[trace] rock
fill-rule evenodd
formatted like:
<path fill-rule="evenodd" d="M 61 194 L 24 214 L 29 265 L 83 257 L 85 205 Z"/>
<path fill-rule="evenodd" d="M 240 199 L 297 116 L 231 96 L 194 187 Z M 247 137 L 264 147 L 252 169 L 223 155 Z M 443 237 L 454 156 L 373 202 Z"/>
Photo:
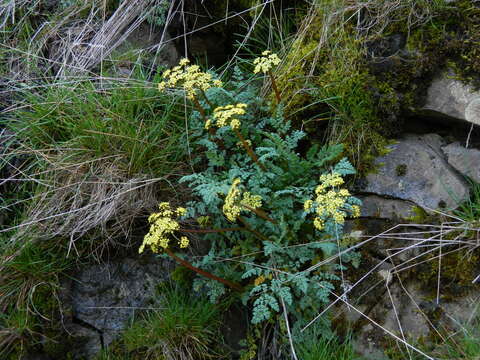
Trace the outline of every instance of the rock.
<path fill-rule="evenodd" d="M 449 164 L 462 174 L 469 177 L 475 182 L 480 183 L 480 150 L 474 149 L 468 149 L 462 146 L 457 142 L 444 146 L 442 149 L 446 155 Z"/>
<path fill-rule="evenodd" d="M 480 290 L 474 290 L 463 296 L 457 298 L 453 301 L 442 303 L 440 304 L 442 312 L 442 316 L 440 320 L 441 325 L 446 328 L 457 330 L 461 327 L 465 327 L 472 326 L 477 319 L 478 321 L 478 305 L 480 298 Z"/>
<path fill-rule="evenodd" d="M 101 351 L 103 347 L 103 343 L 102 334 L 94 329 L 74 323 L 69 323 L 65 328 L 68 332 L 74 339 L 73 346 L 69 350 L 69 352 L 74 355 L 74 359 L 93 359 Z"/>
<path fill-rule="evenodd" d="M 172 269 L 172 262 L 152 257 L 147 263 L 140 263 L 145 259 L 125 259 L 104 264 L 92 265 L 84 269 L 74 276 L 76 279 L 72 284 L 69 295 L 72 309 L 73 327 L 70 331 L 75 338 L 80 338 L 84 345 L 79 348 L 76 355 L 83 356 L 90 358 L 98 351 L 99 347 L 108 346 L 119 334 L 125 327 L 134 314 L 148 306 L 150 300 L 154 297 L 156 284 L 167 279 Z"/>
<path fill-rule="evenodd" d="M 130 33 L 126 40 L 118 49 L 119 53 L 130 51 L 148 53 L 148 60 L 155 64 L 159 64 L 168 67 L 172 67 L 177 65 L 180 59 L 180 55 L 175 46 L 174 41 L 171 40 L 170 34 L 166 31 L 153 27 L 146 23 L 144 23 Z"/>
<path fill-rule="evenodd" d="M 388 334 L 387 331 L 394 334 L 402 339 L 402 332 L 406 341 L 410 342 L 414 339 L 428 336 L 430 331 L 428 318 L 424 312 L 417 303 L 426 296 L 415 286 L 410 286 L 404 289 L 400 284 L 395 283 L 385 288 L 385 294 L 372 309 L 368 314 L 369 318 L 376 322 L 378 326 L 372 322 L 368 322 L 361 327 L 360 331 L 355 343 L 356 350 L 362 355 L 369 359 L 382 359 L 386 357 L 379 350 L 394 343 L 395 339 L 392 335 Z"/>
<path fill-rule="evenodd" d="M 367 217 L 383 219 L 389 219 L 393 221 L 398 221 L 405 220 L 415 215 L 414 209 L 416 205 L 413 202 L 386 198 L 375 195 L 357 196 L 362 201 L 361 212 L 361 217 Z"/>
<path fill-rule="evenodd" d="M 457 207 L 459 202 L 467 198 L 469 194 L 469 189 L 466 183 L 447 162 L 441 149 L 443 139 L 437 134 L 417 135 L 410 134 L 399 140 L 394 144 L 389 146 L 390 152 L 386 155 L 377 159 L 375 163 L 379 166 L 378 173 L 370 174 L 366 177 L 366 184 L 362 190 L 367 193 L 385 197 L 389 197 L 412 202 L 428 211 L 440 208 L 449 210 Z"/>
<path fill-rule="evenodd" d="M 421 111 L 422 113 L 445 119 L 465 121 L 465 122 L 480 125 L 480 92 L 475 91 L 472 86 L 466 84 L 459 80 L 453 78 L 454 74 L 450 72 L 436 78 L 432 83 L 428 89 L 426 102 Z"/>

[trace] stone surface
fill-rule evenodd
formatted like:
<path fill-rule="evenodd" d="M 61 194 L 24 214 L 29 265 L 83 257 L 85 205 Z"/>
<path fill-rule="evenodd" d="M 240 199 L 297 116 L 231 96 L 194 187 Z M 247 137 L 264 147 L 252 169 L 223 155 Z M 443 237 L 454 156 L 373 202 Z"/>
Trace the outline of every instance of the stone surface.
<path fill-rule="evenodd" d="M 387 348 L 391 349 L 396 339 L 390 334 L 394 334 L 401 339 L 405 339 L 408 343 L 413 345 L 419 341 L 428 341 L 431 335 L 438 336 L 437 332 L 454 334 L 459 331 L 474 325 L 478 311 L 478 302 L 480 298 L 480 292 L 476 290 L 467 295 L 455 299 L 449 302 L 441 301 L 438 305 L 432 296 L 418 285 L 413 278 L 403 285 L 394 277 L 393 283 L 387 287 L 384 281 L 381 285 L 384 290 L 382 296 L 377 297 L 377 302 L 368 307 L 364 305 L 357 305 L 356 308 L 374 321 L 369 321 L 355 312 L 355 316 L 348 315 L 354 312 L 345 306 L 341 306 L 344 316 L 351 326 L 361 325 L 354 342 L 355 350 L 367 359 L 389 359 L 381 350 Z M 400 348 L 405 349 L 405 345 L 399 344 Z"/>
<path fill-rule="evenodd" d="M 421 337 L 428 336 L 430 329 L 427 315 L 418 303 L 425 296 L 420 289 L 413 285 L 403 288 L 398 282 L 388 286 L 383 285 L 385 289 L 385 293 L 373 307 L 367 315 L 379 325 L 369 322 L 362 326 L 355 343 L 356 350 L 362 355 L 369 359 L 383 359 L 388 358 L 379 350 L 387 344 L 393 344 L 395 340 L 387 331 L 394 334 L 400 338 L 404 337 L 408 342 Z"/>
<path fill-rule="evenodd" d="M 367 175 L 366 182 L 362 190 L 367 193 L 404 200 L 412 202 L 428 211 L 440 208 L 445 209 L 453 209 L 457 207 L 459 202 L 467 198 L 469 194 L 469 188 L 464 180 L 447 162 L 441 149 L 443 139 L 437 134 L 417 135 L 410 134 L 403 137 L 394 144 L 389 146 L 390 152 L 386 155 L 377 159 L 375 163 L 379 166 L 378 173 Z"/>
<path fill-rule="evenodd" d="M 79 338 L 84 345 L 78 349 L 77 354 L 86 356 L 90 358 L 103 346 L 108 346 L 126 326 L 128 322 L 135 313 L 149 307 L 149 301 L 154 297 L 156 285 L 160 282 L 166 280 L 173 269 L 172 263 L 166 260 L 153 257 L 148 259 L 124 259 L 109 263 L 90 266 L 84 269 L 75 275 L 68 295 L 71 304 L 73 323 L 70 331 L 75 338 Z"/>
<path fill-rule="evenodd" d="M 471 178 L 474 182 L 480 183 L 480 150 L 474 149 L 468 149 L 456 142 L 443 147 L 442 148 L 447 158 L 449 164 L 462 174 Z"/>
<path fill-rule="evenodd" d="M 375 195 L 357 196 L 362 201 L 361 212 L 361 217 L 367 217 L 383 219 L 400 220 L 405 220 L 415 215 L 414 208 L 416 205 L 410 201 L 406 201 L 386 198 Z"/>
<path fill-rule="evenodd" d="M 174 41 L 171 40 L 171 36 L 167 31 L 159 30 L 146 23 L 142 23 L 138 28 L 131 32 L 123 44 L 118 49 L 118 53 L 124 53 L 128 51 L 141 52 L 148 54 L 147 58 L 153 62 L 153 64 L 160 64 L 170 68 L 177 65 L 180 58 L 180 54 L 176 49 Z"/>
<path fill-rule="evenodd" d="M 450 72 L 437 77 L 432 83 L 428 89 L 426 102 L 423 108 L 421 109 L 423 113 L 447 119 L 454 119 L 464 121 L 478 125 L 480 125 L 480 92 L 476 92 L 470 85 L 466 84 L 459 80 L 453 78 L 454 74 Z"/>

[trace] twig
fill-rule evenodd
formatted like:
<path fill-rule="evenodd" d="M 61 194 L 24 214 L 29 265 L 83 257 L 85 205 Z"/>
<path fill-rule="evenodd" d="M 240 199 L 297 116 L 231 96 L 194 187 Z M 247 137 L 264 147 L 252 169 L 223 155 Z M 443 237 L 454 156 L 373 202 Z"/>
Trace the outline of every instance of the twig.
<path fill-rule="evenodd" d="M 284 315 L 286 326 L 288 336 L 292 354 L 292 356 L 294 360 L 298 360 L 295 350 L 292 337 L 289 323 L 287 314 L 287 310 L 283 299 L 284 298 L 280 297 Z"/>
<path fill-rule="evenodd" d="M 208 278 L 219 282 L 231 288 L 240 292 L 244 290 L 241 285 L 219 277 L 211 273 L 198 268 L 193 265 L 187 261 L 182 259 L 174 254 L 172 251 L 167 248 L 165 251 L 170 257 L 180 264 L 193 271 L 199 274 Z"/>

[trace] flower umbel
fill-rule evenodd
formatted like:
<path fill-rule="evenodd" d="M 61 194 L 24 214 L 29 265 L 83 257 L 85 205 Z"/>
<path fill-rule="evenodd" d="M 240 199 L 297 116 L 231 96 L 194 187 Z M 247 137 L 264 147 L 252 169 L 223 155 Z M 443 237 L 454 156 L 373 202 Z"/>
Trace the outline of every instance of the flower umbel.
<path fill-rule="evenodd" d="M 145 236 L 142 244 L 139 249 L 139 253 L 143 252 L 144 249 L 148 244 L 153 252 L 159 252 L 160 248 L 167 249 L 170 241 L 169 236 L 173 235 L 174 232 L 180 229 L 179 223 L 172 217 L 180 217 L 186 215 L 186 209 L 181 207 L 177 208 L 176 210 L 172 210 L 168 202 L 163 202 L 159 204 L 159 212 L 151 214 L 148 219 L 150 225 L 151 223 L 149 232 Z M 188 238 L 182 236 L 179 241 L 179 246 L 183 248 L 187 247 L 189 243 Z"/>
<path fill-rule="evenodd" d="M 158 84 L 158 89 L 162 91 L 168 88 L 180 87 L 184 89 L 189 99 L 193 99 L 196 95 L 197 90 L 205 91 L 212 87 L 221 87 L 223 83 L 219 80 L 213 80 L 212 75 L 201 71 L 199 65 L 189 65 L 189 60 L 184 58 L 185 59 L 180 60 L 179 64 L 173 68 L 165 71 L 162 76 L 165 80 Z"/>
<path fill-rule="evenodd" d="M 314 211 L 316 215 L 314 219 L 314 226 L 319 230 L 324 230 L 326 221 L 331 219 L 337 224 L 344 224 L 345 218 L 349 215 L 353 217 L 357 217 L 360 216 L 360 207 L 356 205 L 351 205 L 346 202 L 351 195 L 350 192 L 344 188 L 338 188 L 338 186 L 343 185 L 344 181 L 340 174 L 335 172 L 323 175 L 319 177 L 321 182 L 315 189 L 316 199 L 304 201 L 304 211 Z"/>
<path fill-rule="evenodd" d="M 263 52 L 261 57 L 256 58 L 253 63 L 255 65 L 254 72 L 256 74 L 260 72 L 265 73 L 269 72 L 272 68 L 274 66 L 278 65 L 280 62 L 280 58 L 275 54 L 267 50 Z"/>
<path fill-rule="evenodd" d="M 222 106 L 215 108 L 213 114 L 214 124 L 210 119 L 206 122 L 205 127 L 207 129 L 212 126 L 221 127 L 229 125 L 234 130 L 239 128 L 241 124 L 240 120 L 236 117 L 246 114 L 246 110 L 247 104 L 239 103 L 235 105 L 230 105 Z"/>
<path fill-rule="evenodd" d="M 256 209 L 262 206 L 262 200 L 261 196 L 257 195 L 253 195 L 249 192 L 244 192 L 242 198 L 242 191 L 238 188 L 241 183 L 240 179 L 236 178 L 233 182 L 227 195 L 223 207 L 223 212 L 229 221 L 235 221 L 238 217 L 241 211 L 252 211 L 249 209 Z"/>

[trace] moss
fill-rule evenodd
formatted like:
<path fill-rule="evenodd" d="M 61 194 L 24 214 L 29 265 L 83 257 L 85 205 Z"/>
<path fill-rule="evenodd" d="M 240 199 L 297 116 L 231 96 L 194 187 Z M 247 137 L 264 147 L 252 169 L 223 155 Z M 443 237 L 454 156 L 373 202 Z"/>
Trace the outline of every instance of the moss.
<path fill-rule="evenodd" d="M 433 7 L 431 11 L 433 16 L 430 21 L 410 28 L 406 22 L 391 23 L 385 30 L 385 35 L 398 34 L 405 34 L 406 40 L 404 59 L 390 68 L 388 72 L 377 74 L 378 78 L 388 82 L 395 91 L 402 94 L 401 104 L 401 110 L 408 113 L 409 109 L 422 104 L 430 79 L 437 74 L 440 69 L 453 68 L 462 80 L 471 82 L 476 86 L 480 85 L 478 75 L 480 68 L 480 46 L 480 9 L 477 5 L 473 5 L 471 1 L 463 0 L 447 6 Z"/>
<path fill-rule="evenodd" d="M 450 300 L 466 294 L 477 286 L 471 282 L 478 274 L 480 270 L 479 268 L 480 252 L 478 249 L 468 254 L 460 249 L 455 249 L 453 246 L 447 249 L 443 249 L 443 253 L 441 258 L 440 275 L 441 292 L 444 300 Z M 438 260 L 436 257 L 440 254 L 437 252 L 424 256 L 426 262 L 417 266 L 414 271 L 419 280 L 425 285 L 424 288 L 436 293 L 438 278 Z"/>
<path fill-rule="evenodd" d="M 407 165 L 405 164 L 400 164 L 396 167 L 395 171 L 397 176 L 400 177 L 405 176 L 407 173 Z"/>
<path fill-rule="evenodd" d="M 305 126 L 306 131 L 314 137 L 321 133 L 333 142 L 345 144 L 345 151 L 360 173 L 365 173 L 371 170 L 373 161 L 383 150 L 387 144 L 385 136 L 388 132 L 385 123 L 381 120 L 383 112 L 389 112 L 391 107 L 396 108 L 398 103 L 395 93 L 385 82 L 377 84 L 374 76 L 370 73 L 365 61 L 366 56 L 362 41 L 356 39 L 350 26 L 335 28 L 335 35 L 327 43 L 320 47 L 321 30 L 324 26 L 323 20 L 327 10 L 319 7 L 315 15 L 306 22 L 285 57 L 286 59 L 277 73 L 277 81 L 285 103 L 285 110 L 287 117 Z"/>
<path fill-rule="evenodd" d="M 413 206 L 412 209 L 412 213 L 413 211 L 414 215 L 405 220 L 407 220 L 412 223 L 421 224 L 434 224 L 438 222 L 439 221 L 427 213 L 424 209 L 418 206 Z"/>

